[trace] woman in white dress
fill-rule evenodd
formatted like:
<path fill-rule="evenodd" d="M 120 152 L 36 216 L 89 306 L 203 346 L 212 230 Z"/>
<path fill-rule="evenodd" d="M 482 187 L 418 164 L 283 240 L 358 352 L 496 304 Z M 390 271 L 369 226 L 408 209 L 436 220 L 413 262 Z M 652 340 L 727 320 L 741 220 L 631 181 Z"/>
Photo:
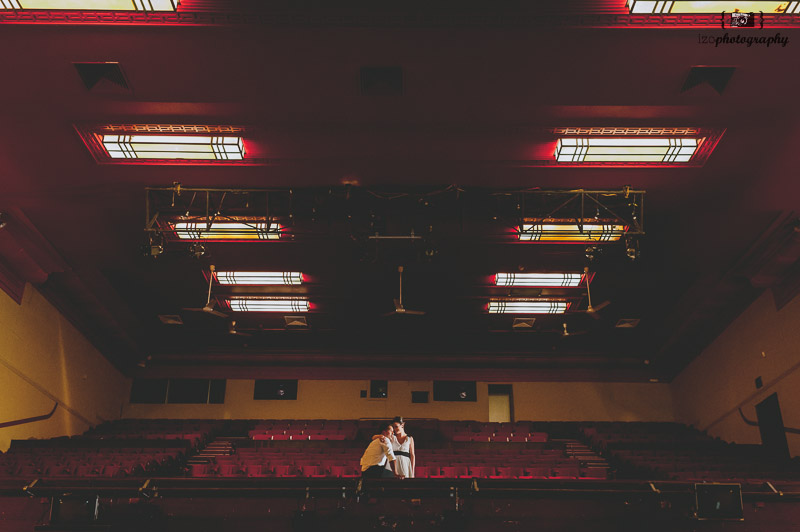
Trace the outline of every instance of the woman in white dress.
<path fill-rule="evenodd" d="M 402 417 L 396 417 L 393 422 L 394 432 L 392 445 L 394 453 L 396 457 L 395 468 L 396 475 L 401 478 L 415 478 L 415 449 L 413 437 L 406 434 L 404 429 L 405 423 Z"/>

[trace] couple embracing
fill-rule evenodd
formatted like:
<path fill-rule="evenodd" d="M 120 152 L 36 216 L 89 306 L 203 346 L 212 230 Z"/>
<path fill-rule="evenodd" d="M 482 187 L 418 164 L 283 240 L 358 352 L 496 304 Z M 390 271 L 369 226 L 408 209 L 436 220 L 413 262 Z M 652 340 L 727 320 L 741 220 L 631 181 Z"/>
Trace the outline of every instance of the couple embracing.
<path fill-rule="evenodd" d="M 362 456 L 361 461 L 362 476 L 366 478 L 414 478 L 415 464 L 415 450 L 413 438 L 405 433 L 405 423 L 402 417 L 396 417 L 393 421 L 382 423 L 378 428 L 380 433 L 373 436 L 371 442 Z"/>

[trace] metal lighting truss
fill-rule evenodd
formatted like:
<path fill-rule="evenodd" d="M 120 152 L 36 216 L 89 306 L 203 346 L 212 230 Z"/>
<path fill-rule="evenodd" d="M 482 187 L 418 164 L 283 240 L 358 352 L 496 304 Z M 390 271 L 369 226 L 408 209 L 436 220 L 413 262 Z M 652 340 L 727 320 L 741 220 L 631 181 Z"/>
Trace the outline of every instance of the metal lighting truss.
<path fill-rule="evenodd" d="M 626 187 L 621 190 L 587 190 L 583 189 L 567 190 L 530 190 L 520 191 L 515 194 L 518 215 L 518 226 L 550 220 L 568 221 L 578 227 L 579 233 L 584 233 L 585 227 L 594 227 L 599 223 L 616 226 L 624 226 L 625 230 L 622 236 L 641 236 L 645 234 L 644 223 L 644 203 L 645 191 Z"/>
<path fill-rule="evenodd" d="M 179 182 L 170 187 L 146 187 L 145 216 L 145 232 L 152 234 L 160 234 L 171 240 L 213 240 L 213 226 L 234 226 L 235 234 L 223 236 L 223 239 L 235 240 L 237 233 L 253 232 L 254 236 L 247 236 L 243 239 L 268 240 L 279 237 L 283 226 L 275 222 L 278 216 L 291 216 L 292 189 L 248 189 L 183 187 Z M 275 212 L 275 203 L 285 207 Z M 187 238 L 193 235 L 198 238 Z"/>
<path fill-rule="evenodd" d="M 437 200 L 439 217 L 453 221 L 450 225 L 436 223 L 442 230 L 436 237 L 449 238 L 489 239 L 528 244 L 533 238 L 519 238 L 521 225 L 568 224 L 580 234 L 587 233 L 586 243 L 601 244 L 644 234 L 644 191 L 626 187 L 615 190 L 558 189 L 492 190 L 484 188 L 465 189 L 456 185 L 423 191 L 386 193 L 359 187 L 328 187 L 296 189 L 210 188 L 186 187 L 176 183 L 167 187 L 146 187 L 145 231 L 155 238 L 160 234 L 170 242 L 189 241 L 186 235 L 211 231 L 214 223 L 240 226 L 261 234 L 251 240 L 306 240 L 328 238 L 339 230 L 343 236 L 362 235 L 364 241 L 424 239 L 422 234 L 415 234 L 413 222 L 401 226 L 410 228 L 411 233 L 373 229 L 366 223 L 349 222 L 349 215 L 358 220 L 367 220 L 371 212 L 383 204 L 402 207 L 384 214 L 389 217 L 418 209 L 418 198 Z M 327 219 L 324 236 L 305 225 L 307 231 L 301 231 L 304 222 L 313 215 L 305 212 L 318 200 L 325 200 L 328 211 L 348 214 L 347 219 Z M 464 214 L 467 210 L 473 220 L 493 218 L 503 227 L 493 229 L 491 223 L 482 225 L 478 232 L 465 228 Z M 613 228 L 613 239 L 597 232 L 599 226 Z M 541 238 L 540 243 L 567 243 L 551 238 Z M 180 229 L 177 224 L 191 225 L 191 231 Z M 295 204 L 301 207 L 295 214 Z M 201 235 L 195 241 L 209 237 Z"/>

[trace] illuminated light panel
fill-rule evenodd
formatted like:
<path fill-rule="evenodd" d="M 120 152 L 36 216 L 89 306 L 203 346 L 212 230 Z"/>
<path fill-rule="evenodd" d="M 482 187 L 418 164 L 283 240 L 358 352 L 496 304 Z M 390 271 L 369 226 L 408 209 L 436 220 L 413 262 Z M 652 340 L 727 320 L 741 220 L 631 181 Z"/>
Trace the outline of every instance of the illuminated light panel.
<path fill-rule="evenodd" d="M 204 160 L 243 160 L 245 152 L 242 137 L 166 135 L 102 135 L 102 143 L 111 159 L 181 159 Z"/>
<path fill-rule="evenodd" d="M 309 312 L 309 302 L 305 299 L 277 298 L 269 299 L 247 298 L 230 298 L 228 303 L 232 311 L 237 312 Z"/>
<path fill-rule="evenodd" d="M 540 300 L 538 301 L 498 300 L 496 301 L 490 301 L 488 307 L 488 312 L 492 314 L 564 314 L 570 305 L 570 302 L 562 301 Z"/>
<path fill-rule="evenodd" d="M 219 271 L 214 274 L 218 282 L 223 285 L 297 285 L 302 284 L 302 272 L 244 272 L 240 271 L 232 272 Z"/>
<path fill-rule="evenodd" d="M 501 286 L 558 287 L 578 287 L 583 278 L 583 273 L 497 273 L 495 277 L 495 285 Z"/>
<path fill-rule="evenodd" d="M 787 2 L 780 2 L 773 0 L 762 0 L 740 1 L 736 0 L 700 1 L 650 1 L 628 0 L 627 5 L 630 13 L 657 14 L 665 13 L 684 14 L 718 13 L 725 12 L 754 12 L 795 14 L 800 12 L 800 2 L 795 1 Z"/>
<path fill-rule="evenodd" d="M 556 145 L 555 157 L 558 162 L 613 162 L 678 163 L 689 162 L 699 146 L 699 139 L 693 138 L 662 138 L 626 137 L 610 138 L 593 137 L 589 138 L 559 138 Z"/>
<path fill-rule="evenodd" d="M 282 228 L 278 223 L 256 222 L 234 222 L 230 221 L 220 222 L 212 222 L 209 228 L 207 221 L 198 222 L 174 222 L 169 224 L 170 229 L 174 232 L 179 239 L 186 240 L 274 240 L 280 238 Z"/>
<path fill-rule="evenodd" d="M 5 9 L 30 10 L 81 10 L 100 11 L 104 10 L 115 11 L 175 11 L 181 0 L 0 0 L 0 6 Z"/>
<path fill-rule="evenodd" d="M 577 224 L 573 221 L 544 220 L 540 222 L 524 223 L 518 227 L 519 240 L 524 241 L 558 243 L 578 243 L 597 242 L 602 243 L 619 241 L 628 228 L 624 225 L 613 223 L 605 223 L 601 220 L 590 219 L 585 221 L 582 232 Z"/>

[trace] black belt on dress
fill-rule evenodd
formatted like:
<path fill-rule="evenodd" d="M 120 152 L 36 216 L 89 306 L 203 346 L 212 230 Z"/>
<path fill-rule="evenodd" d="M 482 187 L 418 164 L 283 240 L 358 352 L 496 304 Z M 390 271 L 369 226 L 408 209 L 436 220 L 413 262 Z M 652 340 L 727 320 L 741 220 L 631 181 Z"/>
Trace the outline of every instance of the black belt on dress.
<path fill-rule="evenodd" d="M 403 451 L 393 451 L 393 452 L 395 455 L 404 456 L 409 458 L 411 457 L 409 452 Z"/>

